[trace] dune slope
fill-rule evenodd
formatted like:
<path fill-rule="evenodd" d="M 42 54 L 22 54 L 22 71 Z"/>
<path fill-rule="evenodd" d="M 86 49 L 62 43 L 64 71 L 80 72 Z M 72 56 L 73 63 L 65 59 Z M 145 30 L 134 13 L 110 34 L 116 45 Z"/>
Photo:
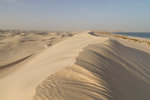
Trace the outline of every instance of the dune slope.
<path fill-rule="evenodd" d="M 37 56 L 22 64 L 21 68 L 17 69 L 14 73 L 8 75 L 7 77 L 1 78 L 0 83 L 0 98 L 3 100 L 149 100 L 150 98 L 150 64 L 149 60 L 150 58 L 150 54 L 130 47 L 125 46 L 115 40 L 111 40 L 108 38 L 98 37 L 87 32 L 83 32 L 76 35 L 54 45 L 48 48 Z"/>
<path fill-rule="evenodd" d="M 76 58 L 76 62 L 73 66 L 69 66 L 60 71 L 55 73 L 56 74 L 51 75 L 37 87 L 35 97 L 34 95 L 34 100 L 149 100 L 150 98 L 150 66 L 149 58 L 150 60 L 150 55 L 142 51 L 124 46 L 118 42 L 113 40 L 109 40 L 102 43 L 90 45 L 83 49 L 85 50 Z"/>

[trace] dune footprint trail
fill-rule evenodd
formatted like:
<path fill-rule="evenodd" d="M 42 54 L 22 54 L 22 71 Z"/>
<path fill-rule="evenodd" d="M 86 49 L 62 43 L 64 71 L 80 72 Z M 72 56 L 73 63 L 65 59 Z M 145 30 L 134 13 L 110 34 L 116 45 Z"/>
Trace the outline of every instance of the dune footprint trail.
<path fill-rule="evenodd" d="M 27 63 L 14 73 L 0 80 L 0 97 L 3 100 L 65 100 L 150 100 L 150 61 L 149 63 L 150 56 L 148 53 L 132 48 L 123 45 L 115 40 L 111 40 L 108 38 L 98 37 L 92 34 L 88 34 L 88 32 L 83 32 L 54 45 L 43 52 L 36 57 L 27 62 Z"/>

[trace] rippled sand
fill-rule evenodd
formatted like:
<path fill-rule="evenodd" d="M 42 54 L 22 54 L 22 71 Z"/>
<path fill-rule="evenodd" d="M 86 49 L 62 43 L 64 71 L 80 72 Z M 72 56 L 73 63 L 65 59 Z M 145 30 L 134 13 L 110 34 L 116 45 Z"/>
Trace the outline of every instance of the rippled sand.
<path fill-rule="evenodd" d="M 94 33 L 90 32 L 82 32 L 77 34 L 71 33 L 62 33 L 58 34 L 54 33 L 43 35 L 45 36 L 34 34 L 29 34 L 26 36 L 18 35 L 14 35 L 14 37 L 9 36 L 1 38 L 0 43 L 0 66 L 0 99 L 5 100 L 149 100 L 150 98 L 150 52 L 147 51 L 149 47 L 141 46 L 138 42 L 133 47 L 133 43 L 128 41 L 121 41 L 115 38 L 99 36 Z"/>

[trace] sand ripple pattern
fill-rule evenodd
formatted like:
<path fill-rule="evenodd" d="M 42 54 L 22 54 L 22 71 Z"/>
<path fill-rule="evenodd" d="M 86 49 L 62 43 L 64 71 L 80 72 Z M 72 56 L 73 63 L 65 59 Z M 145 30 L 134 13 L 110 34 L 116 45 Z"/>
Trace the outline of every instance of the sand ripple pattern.
<path fill-rule="evenodd" d="M 74 65 L 70 66 L 67 67 L 53 74 L 48 77 L 36 88 L 36 92 L 33 98 L 35 100 L 150 100 L 150 60 L 150 56 L 149 54 L 139 50 L 124 46 L 118 42 L 112 40 L 105 43 L 104 44 L 106 45 L 100 44 L 93 44 L 86 47 L 79 55 L 76 59 L 76 63 Z"/>

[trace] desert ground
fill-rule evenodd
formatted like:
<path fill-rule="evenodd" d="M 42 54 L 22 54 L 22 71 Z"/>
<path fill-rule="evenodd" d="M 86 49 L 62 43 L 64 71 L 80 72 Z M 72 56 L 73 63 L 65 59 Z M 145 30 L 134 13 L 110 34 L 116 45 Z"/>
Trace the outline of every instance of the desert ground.
<path fill-rule="evenodd" d="M 142 39 L 138 38 L 133 38 L 125 38 L 121 36 L 116 36 L 102 32 L 93 32 L 89 31 L 77 32 L 54 32 L 32 31 L 7 31 L 0 31 L 0 100 L 150 100 L 150 49 L 149 40 Z"/>

